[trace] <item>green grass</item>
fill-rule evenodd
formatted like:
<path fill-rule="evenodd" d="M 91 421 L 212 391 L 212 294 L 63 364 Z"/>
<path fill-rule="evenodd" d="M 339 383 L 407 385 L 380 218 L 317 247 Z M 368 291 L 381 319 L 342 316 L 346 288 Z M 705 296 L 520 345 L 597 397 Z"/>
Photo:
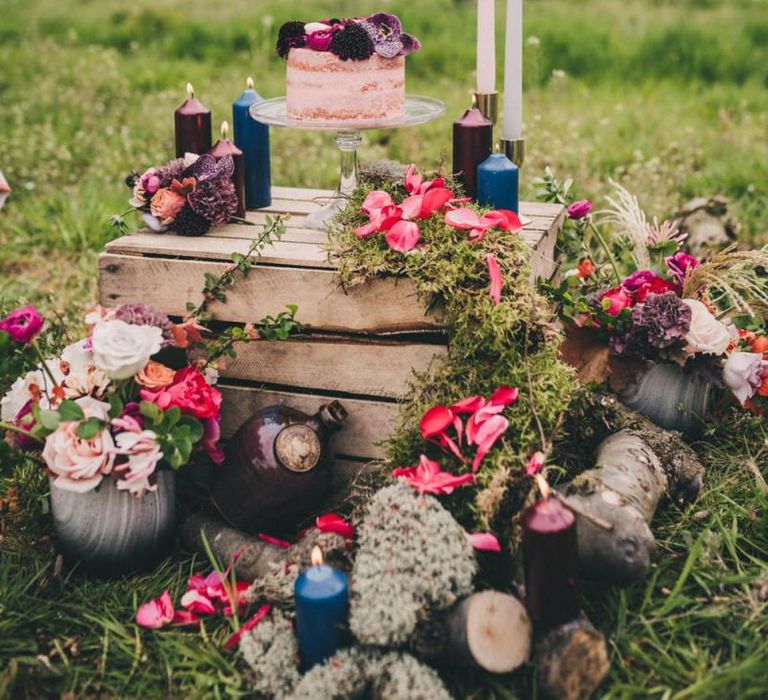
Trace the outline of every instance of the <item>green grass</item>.
<path fill-rule="evenodd" d="M 147 0 L 3 0 L 0 10 L 0 165 L 15 191 L 0 216 L 0 299 L 30 299 L 75 317 L 95 298 L 96 254 L 113 233 L 106 218 L 127 205 L 121 178 L 130 170 L 160 163 L 172 155 L 172 115 L 190 79 L 218 122 L 229 117 L 230 104 L 250 74 L 265 97 L 282 94 L 284 67 L 271 51 L 275 29 L 287 19 L 363 13 L 384 7 L 399 14 L 425 47 L 408 61 L 409 91 L 441 97 L 450 105 L 446 118 L 408 131 L 368 133 L 362 153 L 365 158 L 388 156 L 429 166 L 450 155 L 450 121 L 466 106 L 473 87 L 473 7 L 469 0 L 379 1 Z M 768 5 L 762 0 L 540 0 L 526 3 L 525 104 L 528 150 L 523 193 L 532 197 L 532 180 L 549 164 L 560 175 L 575 177 L 580 195 L 600 198 L 614 177 L 636 192 L 649 214 L 664 217 L 692 196 L 724 193 L 731 199 L 746 242 L 761 242 L 768 228 Z M 661 555 L 650 579 L 625 591 L 589 588 L 590 614 L 611 639 L 612 671 L 602 698 L 746 699 L 768 697 L 768 617 L 768 520 L 765 488 L 747 464 L 766 474 L 765 433 L 762 425 L 724 422 L 697 449 L 708 467 L 707 494 L 687 513 L 664 507 L 655 520 Z M 45 505 L 45 480 L 26 469 L 15 477 L 0 477 L 0 693 L 13 697 L 235 697 L 246 691 L 230 654 L 221 651 L 228 625 L 208 626 L 203 635 L 180 631 L 142 632 L 131 623 L 137 602 L 169 588 L 176 594 L 194 564 L 188 559 L 170 561 L 150 575 L 109 582 L 90 581 L 77 573 L 57 575 Z M 337 157 L 328 135 L 272 130 L 274 183 L 332 187 L 336 178 Z M 525 675 L 484 685 L 483 697 L 530 697 L 531 679 Z M 10 486 L 18 488 L 18 505 L 7 497 Z"/>

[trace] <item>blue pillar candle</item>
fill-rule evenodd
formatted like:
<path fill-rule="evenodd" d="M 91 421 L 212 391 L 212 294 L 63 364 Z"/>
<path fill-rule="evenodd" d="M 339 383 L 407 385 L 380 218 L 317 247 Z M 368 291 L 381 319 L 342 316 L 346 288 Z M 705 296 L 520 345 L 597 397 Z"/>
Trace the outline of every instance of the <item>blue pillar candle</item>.
<path fill-rule="evenodd" d="M 297 579 L 294 586 L 297 634 L 303 669 L 305 671 L 333 656 L 338 649 L 345 645 L 347 636 L 348 602 L 348 578 L 341 572 L 323 563 L 322 550 L 317 545 L 312 552 L 312 567 L 303 572 Z"/>
<path fill-rule="evenodd" d="M 477 198 L 480 205 L 493 207 L 495 209 L 506 209 L 518 213 L 519 169 L 507 156 L 501 153 L 493 153 L 477 167 Z"/>
<path fill-rule="evenodd" d="M 249 76 L 246 89 L 233 104 L 234 143 L 243 153 L 245 176 L 245 199 L 247 209 L 255 209 L 269 206 L 271 202 L 271 185 L 269 127 L 265 124 L 259 123 L 250 116 L 249 109 L 251 105 L 264 99 L 253 89 L 253 81 Z"/>

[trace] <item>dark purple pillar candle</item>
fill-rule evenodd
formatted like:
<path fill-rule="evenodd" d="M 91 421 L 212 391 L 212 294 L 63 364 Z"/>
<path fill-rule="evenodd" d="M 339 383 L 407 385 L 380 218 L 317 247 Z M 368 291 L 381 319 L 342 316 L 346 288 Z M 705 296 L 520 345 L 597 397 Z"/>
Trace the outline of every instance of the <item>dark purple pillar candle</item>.
<path fill-rule="evenodd" d="M 473 199 L 477 197 L 477 168 L 492 153 L 492 122 L 484 117 L 477 108 L 469 108 L 453 125 L 453 164 L 452 171 L 457 180 L 462 184 L 465 194 Z"/>
<path fill-rule="evenodd" d="M 212 142 L 211 129 L 211 112 L 196 98 L 191 84 L 187 83 L 188 99 L 175 110 L 175 141 L 177 158 L 183 157 L 188 152 L 201 155 L 209 151 Z"/>
<path fill-rule="evenodd" d="M 532 621 L 549 627 L 575 619 L 580 613 L 580 595 L 578 575 L 578 560 L 575 514 L 556 498 L 546 497 L 527 508 L 521 516 L 523 549 L 525 570 L 526 604 Z"/>
<path fill-rule="evenodd" d="M 228 137 L 228 124 L 226 121 L 222 123 L 221 132 L 221 137 L 213 147 L 209 150 L 209 154 L 218 160 L 226 155 L 231 155 L 234 163 L 234 172 L 232 177 L 232 181 L 238 198 L 238 208 L 236 214 L 237 218 L 244 218 L 246 213 L 245 196 L 245 175 L 244 168 L 243 151 L 236 146 Z"/>

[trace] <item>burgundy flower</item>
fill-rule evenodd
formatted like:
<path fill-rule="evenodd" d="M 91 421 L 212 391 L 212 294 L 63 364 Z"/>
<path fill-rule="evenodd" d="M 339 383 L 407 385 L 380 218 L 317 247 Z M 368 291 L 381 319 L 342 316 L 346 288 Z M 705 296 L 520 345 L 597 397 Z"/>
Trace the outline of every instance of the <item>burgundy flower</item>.
<path fill-rule="evenodd" d="M 592 202 L 589 200 L 579 200 L 572 203 L 567 210 L 567 214 L 570 219 L 579 220 L 588 216 L 592 209 Z"/>
<path fill-rule="evenodd" d="M 8 314 L 0 323 L 0 329 L 10 335 L 12 341 L 22 344 L 27 344 L 33 341 L 39 334 L 42 329 L 44 322 L 38 311 L 34 306 L 29 305 L 15 310 Z"/>
<path fill-rule="evenodd" d="M 688 271 L 698 266 L 700 263 L 696 258 L 680 250 L 672 256 L 666 258 L 665 260 L 670 272 L 677 282 L 682 285 Z"/>
<path fill-rule="evenodd" d="M 379 12 L 358 23 L 364 29 L 372 41 L 375 53 L 385 58 L 393 58 L 397 56 L 404 56 L 420 48 L 420 44 L 416 38 L 403 32 L 401 22 L 397 16 Z"/>
<path fill-rule="evenodd" d="M 681 291 L 677 285 L 648 270 L 640 270 L 627 277 L 622 283 L 622 288 L 631 296 L 634 303 L 643 302 L 650 293 L 661 294 L 671 291 L 678 293 Z"/>

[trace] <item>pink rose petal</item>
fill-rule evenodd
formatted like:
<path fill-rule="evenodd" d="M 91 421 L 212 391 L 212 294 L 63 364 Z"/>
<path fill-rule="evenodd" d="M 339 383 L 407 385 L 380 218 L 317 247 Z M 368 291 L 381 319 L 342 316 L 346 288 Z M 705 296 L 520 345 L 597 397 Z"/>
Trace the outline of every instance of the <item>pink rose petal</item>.
<path fill-rule="evenodd" d="M 334 513 L 327 513 L 316 518 L 316 528 L 322 532 L 334 533 L 346 539 L 352 539 L 354 535 L 354 530 L 350 524 L 345 521 L 342 517 Z"/>
<path fill-rule="evenodd" d="M 399 206 L 402 213 L 402 218 L 407 219 L 413 219 L 417 218 L 422 210 L 422 207 L 425 196 L 423 195 L 411 195 L 402 201 Z"/>
<path fill-rule="evenodd" d="M 283 540 L 278 539 L 264 533 L 258 533 L 257 536 L 259 539 L 269 544 L 285 549 L 289 549 L 292 545 L 290 543 Z"/>
<path fill-rule="evenodd" d="M 198 626 L 201 620 L 199 616 L 193 612 L 186 610 L 179 610 L 174 612 L 174 615 L 171 624 L 177 626 Z"/>
<path fill-rule="evenodd" d="M 533 476 L 541 471 L 545 464 L 546 458 L 542 452 L 535 452 L 530 457 L 525 471 L 525 475 L 530 477 Z"/>
<path fill-rule="evenodd" d="M 401 253 L 405 253 L 415 248 L 420 239 L 420 229 L 416 223 L 409 221 L 401 220 L 393 225 L 386 235 L 386 240 L 390 248 Z"/>
<path fill-rule="evenodd" d="M 499 304 L 501 299 L 501 295 L 503 287 L 503 281 L 497 259 L 493 254 L 488 254 L 486 259 L 491 282 L 489 291 L 489 295 L 495 304 Z"/>
<path fill-rule="evenodd" d="M 270 612 L 270 606 L 265 604 L 259 608 L 259 610 L 232 635 L 225 644 L 225 649 L 230 650 L 234 648 L 239 642 L 243 635 L 257 626 L 260 621 Z"/>
<path fill-rule="evenodd" d="M 457 208 L 446 213 L 445 221 L 449 226 L 461 229 L 470 229 L 477 228 L 481 226 L 480 218 L 476 212 L 468 208 Z"/>
<path fill-rule="evenodd" d="M 430 216 L 436 211 L 442 209 L 454 196 L 452 192 L 446 188 L 438 187 L 427 191 L 424 195 L 420 212 L 419 213 L 419 218 L 426 218 Z"/>
<path fill-rule="evenodd" d="M 466 535 L 474 549 L 481 551 L 501 552 L 501 547 L 499 541 L 492 533 L 474 533 Z"/>
<path fill-rule="evenodd" d="M 500 405 L 507 406 L 512 404 L 517 401 L 519 394 L 519 390 L 515 387 L 504 385 L 500 385 L 494 392 L 489 399 L 488 403 L 495 405 Z"/>
<path fill-rule="evenodd" d="M 182 606 L 191 612 L 198 614 L 214 614 L 216 610 L 215 606 L 209 598 L 197 590 L 189 589 L 182 597 L 180 602 Z"/>
<path fill-rule="evenodd" d="M 384 207 L 395 204 L 394 203 L 390 194 L 385 191 L 376 190 L 369 192 L 361 207 L 362 211 L 371 216 L 374 211 L 383 209 Z"/>
<path fill-rule="evenodd" d="M 500 415 L 494 415 L 480 425 L 475 436 L 475 441 L 478 447 L 475 457 L 472 464 L 472 472 L 475 473 L 486 455 L 492 448 L 508 427 L 509 423 L 507 419 Z"/>
<path fill-rule="evenodd" d="M 168 590 L 165 590 L 161 596 L 156 599 L 143 604 L 138 608 L 135 618 L 137 624 L 143 627 L 151 629 L 159 629 L 170 623 L 173 619 L 174 615 L 173 603 Z"/>
<path fill-rule="evenodd" d="M 410 193 L 417 193 L 422 184 L 423 177 L 416 169 L 415 164 L 410 164 L 406 172 L 405 181 L 406 190 Z"/>

